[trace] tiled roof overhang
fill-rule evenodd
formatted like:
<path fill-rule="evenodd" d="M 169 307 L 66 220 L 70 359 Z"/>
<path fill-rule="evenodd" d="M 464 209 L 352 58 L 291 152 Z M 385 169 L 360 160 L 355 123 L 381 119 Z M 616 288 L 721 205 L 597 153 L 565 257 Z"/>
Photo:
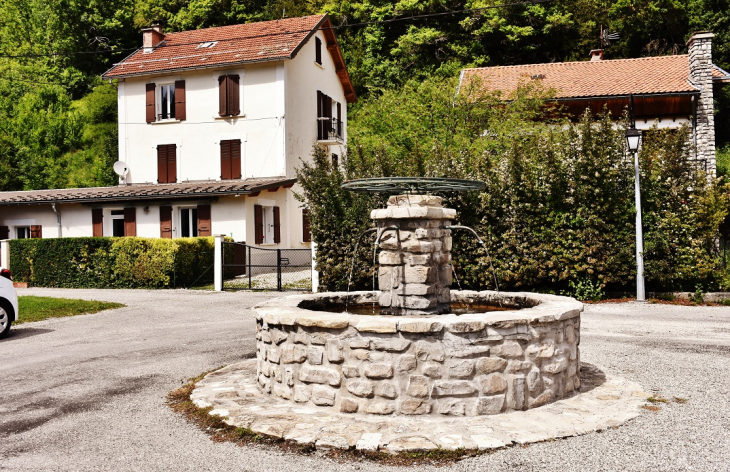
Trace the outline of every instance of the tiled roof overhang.
<path fill-rule="evenodd" d="M 0 206 L 11 205 L 66 203 L 99 204 L 109 202 L 124 202 L 208 198 L 231 195 L 251 195 L 266 190 L 274 191 L 280 187 L 289 188 L 296 183 L 296 179 L 284 178 L 267 178 L 224 181 L 186 182 L 170 184 L 157 184 L 123 185 L 112 187 L 80 188 L 49 190 L 4 192 L 0 192 Z"/>
<path fill-rule="evenodd" d="M 145 54 L 142 47 L 108 70 L 101 77 L 106 80 L 192 70 L 219 68 L 237 65 L 287 60 L 292 60 L 315 32 L 321 28 L 325 37 L 327 48 L 335 65 L 335 71 L 343 87 L 346 99 L 350 103 L 356 102 L 357 98 L 353 87 L 329 17 L 325 14 L 311 16 L 179 32 L 166 34 L 164 40 L 150 52 Z M 198 49 L 199 44 L 215 41 L 220 42 L 211 48 Z"/>

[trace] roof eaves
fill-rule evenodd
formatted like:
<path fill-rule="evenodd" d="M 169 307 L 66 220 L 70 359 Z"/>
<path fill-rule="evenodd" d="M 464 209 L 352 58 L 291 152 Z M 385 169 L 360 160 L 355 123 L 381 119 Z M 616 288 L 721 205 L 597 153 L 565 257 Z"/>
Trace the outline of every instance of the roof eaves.
<path fill-rule="evenodd" d="M 296 46 L 292 50 L 289 56 L 289 59 L 294 59 L 300 50 L 306 43 L 319 29 L 323 23 L 329 19 L 328 14 L 324 14 L 320 20 L 310 30 Z"/>
<path fill-rule="evenodd" d="M 236 65 L 258 63 L 271 62 L 285 60 L 291 58 L 288 56 L 277 56 L 263 59 L 255 59 L 230 62 L 216 63 L 184 67 L 179 67 L 164 69 L 159 69 L 151 71 L 146 71 L 131 73 L 114 75 L 107 78 L 123 78 L 144 76 L 162 74 L 172 72 L 194 70 L 199 70 L 219 68 L 223 68 Z M 106 78 L 103 75 L 102 78 Z"/>
<path fill-rule="evenodd" d="M 725 83 L 730 82 L 730 73 L 725 70 L 714 64 L 713 63 L 713 68 L 717 70 L 724 75 L 721 77 L 715 77 L 713 78 L 713 82 L 721 83 Z"/>

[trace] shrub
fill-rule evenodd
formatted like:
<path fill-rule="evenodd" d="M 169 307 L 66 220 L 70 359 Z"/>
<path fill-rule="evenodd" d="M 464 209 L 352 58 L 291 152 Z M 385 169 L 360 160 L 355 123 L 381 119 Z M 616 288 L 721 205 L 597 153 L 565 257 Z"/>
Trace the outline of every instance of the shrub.
<path fill-rule="evenodd" d="M 213 282 L 213 257 L 214 237 L 198 238 L 164 239 L 131 237 L 119 238 L 106 237 L 102 238 L 73 238 L 12 240 L 10 244 L 10 264 L 16 281 L 27 283 L 32 286 L 74 288 L 165 288 L 188 287 L 194 284 L 208 284 Z"/>

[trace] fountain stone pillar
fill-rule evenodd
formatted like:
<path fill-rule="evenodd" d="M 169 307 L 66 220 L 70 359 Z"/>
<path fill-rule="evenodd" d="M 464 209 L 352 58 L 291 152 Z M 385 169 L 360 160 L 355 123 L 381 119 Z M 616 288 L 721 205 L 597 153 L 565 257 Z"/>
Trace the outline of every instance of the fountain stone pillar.
<path fill-rule="evenodd" d="M 389 198 L 387 208 L 371 211 L 371 217 L 381 232 L 378 281 L 381 292 L 379 301 L 382 315 L 431 315 L 450 313 L 450 286 L 452 282 L 451 253 L 452 239 L 450 230 L 444 229 L 456 215 L 456 210 L 442 207 L 442 198 L 430 195 L 396 195 Z M 388 228 L 397 227 L 398 231 Z"/>

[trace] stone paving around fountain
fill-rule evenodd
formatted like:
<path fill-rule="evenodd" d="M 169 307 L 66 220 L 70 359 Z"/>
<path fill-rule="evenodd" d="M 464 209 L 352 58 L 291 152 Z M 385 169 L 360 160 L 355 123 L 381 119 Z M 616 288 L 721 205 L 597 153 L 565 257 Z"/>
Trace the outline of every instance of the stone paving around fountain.
<path fill-rule="evenodd" d="M 536 409 L 497 415 L 472 417 L 435 416 L 401 417 L 397 419 L 375 415 L 356 415 L 302 406 L 265 394 L 256 382 L 256 360 L 252 359 L 232 365 L 211 373 L 199 382 L 191 397 L 198 408 L 213 407 L 209 414 L 223 416 L 230 425 L 249 429 L 255 433 L 311 445 L 319 449 L 343 449 L 352 448 L 393 453 L 408 451 L 424 451 L 436 449 L 494 449 L 512 445 L 520 445 L 585 434 L 618 426 L 638 416 L 645 401 L 651 394 L 644 392 L 638 384 L 605 373 L 594 366 L 583 364 L 581 368 L 582 389 L 580 393 Z"/>

